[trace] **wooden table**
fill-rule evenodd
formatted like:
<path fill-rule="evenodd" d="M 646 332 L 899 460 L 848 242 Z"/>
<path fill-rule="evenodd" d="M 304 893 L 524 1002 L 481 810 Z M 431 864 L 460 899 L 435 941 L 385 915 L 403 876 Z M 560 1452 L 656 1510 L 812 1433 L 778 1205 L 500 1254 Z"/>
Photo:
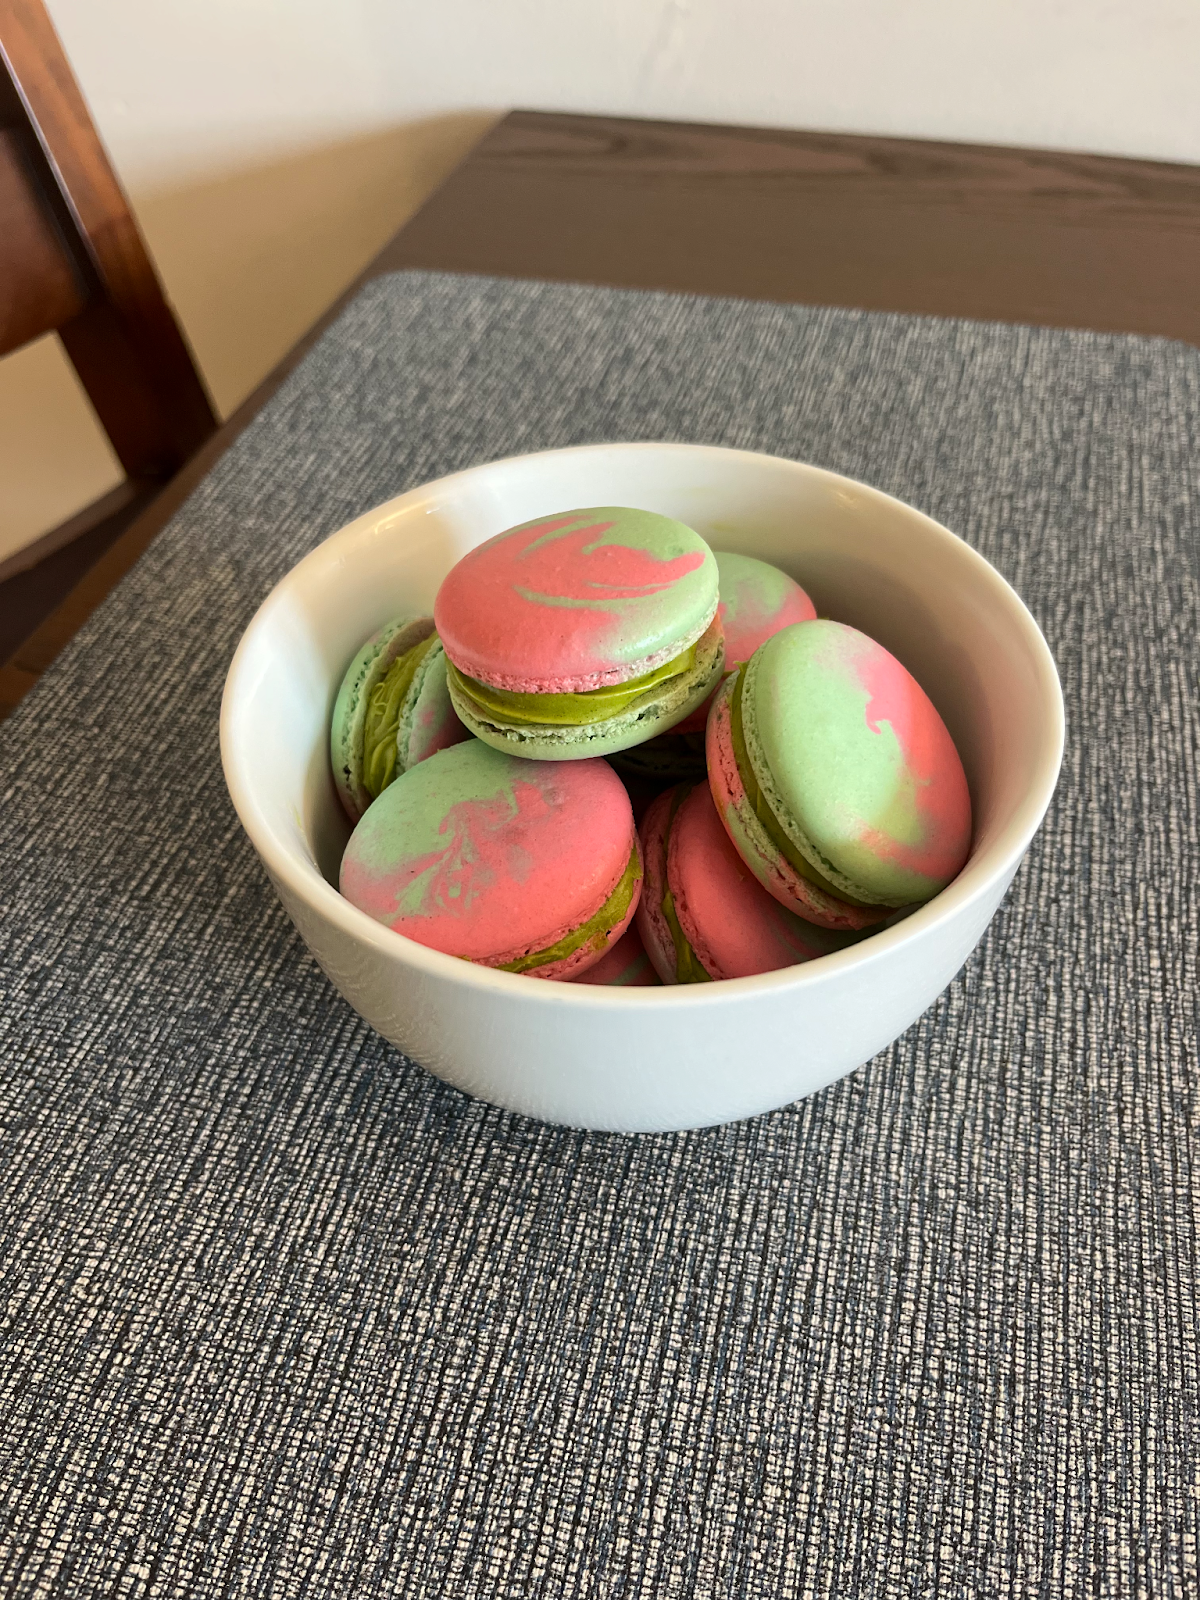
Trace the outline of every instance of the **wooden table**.
<path fill-rule="evenodd" d="M 421 267 L 1167 335 L 1200 345 L 1200 167 L 1040 151 L 518 111 L 505 116 L 168 487 L 67 594 L 0 672 L 0 715 L 18 700 L 262 406 L 344 304 L 368 279 L 400 267 Z"/>

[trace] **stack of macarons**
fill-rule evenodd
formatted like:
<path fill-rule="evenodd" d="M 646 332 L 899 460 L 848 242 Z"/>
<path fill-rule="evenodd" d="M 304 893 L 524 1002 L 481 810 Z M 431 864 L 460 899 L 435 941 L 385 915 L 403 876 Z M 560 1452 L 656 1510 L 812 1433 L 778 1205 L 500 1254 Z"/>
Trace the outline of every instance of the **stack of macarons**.
<path fill-rule="evenodd" d="M 971 840 L 970 800 L 959 756 L 938 712 L 906 669 L 878 643 L 845 624 L 820 619 L 804 588 L 777 568 L 747 556 L 714 551 L 685 523 L 642 509 L 599 506 L 556 513 L 499 533 L 460 560 L 441 585 L 430 617 L 399 617 L 368 640 L 349 665 L 334 707 L 330 744 L 335 785 L 354 827 L 341 864 L 341 892 L 365 913 L 415 941 L 469 961 L 532 977 L 628 986 L 714 981 L 756 975 L 835 953 L 937 893 L 964 865 Z"/>

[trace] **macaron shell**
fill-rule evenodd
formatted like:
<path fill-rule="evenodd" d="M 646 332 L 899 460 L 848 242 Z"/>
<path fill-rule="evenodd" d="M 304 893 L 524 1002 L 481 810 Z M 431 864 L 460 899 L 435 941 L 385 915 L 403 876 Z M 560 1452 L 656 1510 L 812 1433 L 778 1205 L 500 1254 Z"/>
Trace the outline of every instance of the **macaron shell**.
<path fill-rule="evenodd" d="M 741 553 L 714 550 L 719 576 L 719 615 L 725 635 L 725 669 L 727 673 L 749 658 L 771 636 L 789 625 L 816 618 L 816 608 L 804 589 L 778 567 Z M 707 702 L 676 727 L 676 732 L 704 732 L 709 708 Z M 683 780 L 690 775 L 681 768 L 678 776 Z"/>
<path fill-rule="evenodd" d="M 384 675 L 397 657 L 427 638 L 435 627 L 430 617 L 400 616 L 377 631 L 354 656 L 342 679 L 331 718 L 330 745 L 332 770 L 339 799 L 352 822 L 357 822 L 371 804 L 373 798 L 362 782 L 364 729 L 371 691 Z"/>
<path fill-rule="evenodd" d="M 432 647 L 419 666 L 402 711 L 398 736 L 398 752 L 402 770 L 406 770 L 438 752 L 470 737 L 470 732 L 459 719 L 451 701 L 446 674 L 446 655 L 439 640 Z"/>
<path fill-rule="evenodd" d="M 664 984 L 677 984 L 677 957 L 672 933 L 661 908 L 666 886 L 666 842 L 675 790 L 669 790 L 658 796 L 647 810 L 639 829 L 644 863 L 644 879 L 635 920 L 638 933 L 651 964 Z"/>
<path fill-rule="evenodd" d="M 520 974 L 525 977 L 557 981 L 588 981 L 588 974 L 605 960 L 611 951 L 621 944 L 626 934 L 633 928 L 637 905 L 640 899 L 641 849 L 635 832 L 632 847 L 637 850 L 639 862 L 639 886 L 620 921 L 608 930 L 602 942 L 586 942 L 560 961 L 545 963 Z M 651 982 L 652 977 L 641 981 Z"/>
<path fill-rule="evenodd" d="M 611 942 L 599 960 L 573 981 L 597 985 L 628 987 L 661 986 L 661 981 L 650 961 L 637 931 L 636 925 L 629 926 L 615 942 Z"/>
<path fill-rule="evenodd" d="M 854 932 L 878 925 L 890 914 L 886 908 L 854 905 L 836 898 L 798 872 L 766 832 L 747 795 L 737 765 L 732 742 L 731 709 L 738 675 L 730 674 L 716 694 L 709 717 L 706 740 L 709 783 L 717 813 L 737 853 L 766 890 L 783 906 L 821 927 Z"/>
<path fill-rule="evenodd" d="M 814 621 L 775 634 L 754 656 L 747 669 L 741 710 L 747 751 L 762 792 L 780 824 L 817 869 L 850 896 L 894 907 L 931 898 L 957 874 L 967 859 L 971 833 L 970 801 L 961 762 L 942 719 L 918 682 L 888 650 L 854 628 L 831 621 Z"/>
<path fill-rule="evenodd" d="M 558 727 L 543 725 L 501 725 L 480 719 L 451 683 L 450 692 L 455 711 L 466 727 L 480 739 L 494 748 L 537 761 L 566 761 L 611 755 L 639 744 L 674 726 L 708 698 L 714 685 L 720 680 L 723 661 L 723 637 L 716 615 L 697 643 L 695 664 L 688 675 L 666 681 L 621 714 L 595 724 Z"/>
<path fill-rule="evenodd" d="M 787 626 L 816 619 L 816 608 L 807 593 L 794 579 L 777 567 L 753 557 L 734 552 L 714 551 L 719 576 L 720 614 L 726 638 L 726 671 L 748 660 L 765 641 Z"/>
<path fill-rule="evenodd" d="M 624 506 L 579 509 L 539 518 L 493 537 L 461 559 L 443 581 L 435 602 L 435 620 L 449 657 L 461 672 L 495 687 L 522 693 L 577 692 L 628 681 L 672 659 L 704 633 L 717 610 L 718 582 L 715 558 L 701 537 L 680 521 Z"/>
<path fill-rule="evenodd" d="M 667 877 L 680 926 L 702 966 L 715 980 L 752 976 L 799 964 L 849 946 L 854 937 L 827 931 L 791 913 L 764 889 L 734 848 L 719 817 L 708 785 L 699 785 L 691 790 L 676 812 L 670 830 L 667 852 Z"/>
<path fill-rule="evenodd" d="M 503 965 L 531 952 L 547 949 L 591 919 L 603 906 L 624 874 L 636 840 L 628 796 L 607 762 L 529 763 L 471 740 L 438 752 L 397 778 L 362 817 L 348 844 L 342 861 L 340 888 L 348 900 L 379 922 L 429 947 L 489 965 Z M 583 968 L 569 960 L 536 971 L 547 977 Z M 599 960 L 604 945 L 590 954 Z"/>

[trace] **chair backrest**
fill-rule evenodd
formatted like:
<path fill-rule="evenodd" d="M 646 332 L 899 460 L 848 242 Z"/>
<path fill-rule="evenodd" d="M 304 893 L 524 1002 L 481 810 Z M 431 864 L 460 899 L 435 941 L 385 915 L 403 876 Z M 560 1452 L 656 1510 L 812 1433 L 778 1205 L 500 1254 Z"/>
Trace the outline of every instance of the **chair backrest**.
<path fill-rule="evenodd" d="M 57 332 L 123 467 L 132 478 L 162 479 L 171 475 L 215 429 L 218 419 L 165 297 L 142 239 L 41 0 L 0 0 L 0 356 L 49 331 Z"/>

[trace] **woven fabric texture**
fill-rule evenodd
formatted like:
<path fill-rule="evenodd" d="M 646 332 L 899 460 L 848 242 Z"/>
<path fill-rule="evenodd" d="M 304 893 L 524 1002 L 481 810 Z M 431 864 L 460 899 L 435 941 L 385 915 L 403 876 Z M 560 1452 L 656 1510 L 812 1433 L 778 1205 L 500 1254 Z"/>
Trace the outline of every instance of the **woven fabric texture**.
<path fill-rule="evenodd" d="M 0 732 L 0 1412 L 0 1593 L 7 1596 L 968 1597 L 1164 1597 L 1196 1594 L 1200 1496 L 1197 1318 L 1198 989 L 1197 684 L 1200 673 L 1200 351 L 1152 340 L 440 275 L 402 274 L 374 283 L 354 302 Z M 942 999 L 893 1047 L 839 1085 L 780 1113 L 716 1130 L 640 1138 L 565 1131 L 503 1113 L 444 1087 L 371 1034 L 326 983 L 280 910 L 225 797 L 216 744 L 221 681 L 241 630 L 271 585 L 312 545 L 363 510 L 421 481 L 491 456 L 605 438 L 678 438 L 765 449 L 850 473 L 915 503 L 962 533 L 1018 588 L 1046 630 L 1069 707 L 1067 762 L 1047 823 L 982 945 Z"/>

